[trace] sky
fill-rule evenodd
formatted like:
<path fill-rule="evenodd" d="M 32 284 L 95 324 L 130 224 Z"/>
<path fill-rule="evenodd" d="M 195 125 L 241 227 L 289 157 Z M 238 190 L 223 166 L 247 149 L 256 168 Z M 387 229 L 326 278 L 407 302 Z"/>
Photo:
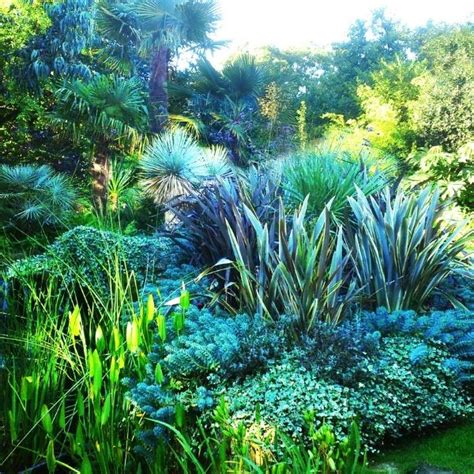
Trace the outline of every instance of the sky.
<path fill-rule="evenodd" d="M 214 37 L 227 40 L 231 43 L 211 57 L 213 62 L 220 63 L 232 52 L 242 48 L 252 49 L 261 46 L 270 44 L 284 48 L 313 45 L 323 46 L 344 39 L 349 26 L 358 18 L 367 19 L 374 9 L 385 7 L 388 15 L 411 27 L 422 25 L 429 21 L 453 23 L 473 20 L 474 4 L 473 0 L 315 0 L 218 0 L 222 20 Z"/>

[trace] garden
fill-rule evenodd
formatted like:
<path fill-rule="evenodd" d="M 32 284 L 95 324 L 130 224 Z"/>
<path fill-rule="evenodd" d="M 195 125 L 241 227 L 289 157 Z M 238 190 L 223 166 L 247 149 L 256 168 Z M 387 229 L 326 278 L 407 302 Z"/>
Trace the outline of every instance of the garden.
<path fill-rule="evenodd" d="M 220 20 L 218 2 L 210 0 L 13 0 L 0 7 L 0 473 L 252 473 L 265 474 L 474 473 L 474 277 L 473 273 L 474 151 L 474 30 L 471 22 L 410 28 L 380 10 L 350 26 L 346 39 L 327 48 L 283 49 L 273 46 L 231 54 L 221 66 L 212 62 L 208 52 L 224 45 L 215 35 Z"/>

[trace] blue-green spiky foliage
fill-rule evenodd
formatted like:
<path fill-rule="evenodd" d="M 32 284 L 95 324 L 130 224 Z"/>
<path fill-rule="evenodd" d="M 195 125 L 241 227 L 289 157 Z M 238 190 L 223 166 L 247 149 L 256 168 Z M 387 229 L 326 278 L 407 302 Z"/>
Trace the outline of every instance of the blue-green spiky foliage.
<path fill-rule="evenodd" d="M 188 412 L 203 411 L 213 406 L 215 402 L 214 392 L 227 380 L 243 376 L 265 366 L 281 352 L 285 345 L 284 326 L 272 327 L 263 319 L 246 315 L 239 315 L 232 317 L 224 313 L 214 312 L 192 306 L 188 312 L 184 332 L 178 336 L 173 328 L 172 318 L 168 318 L 167 331 L 167 341 L 163 345 L 158 335 L 152 351 L 149 355 L 148 376 L 146 380 L 138 382 L 127 378 L 124 382 L 130 389 L 130 397 L 134 404 L 151 419 L 169 422 L 173 420 L 176 404 L 182 404 Z M 142 443 L 138 450 L 143 454 L 150 454 L 160 439 L 166 438 L 166 433 L 162 426 L 152 424 L 138 435 Z M 158 362 L 165 376 L 161 384 L 155 380 L 155 372 Z"/>
<path fill-rule="evenodd" d="M 57 77 L 66 76 L 87 79 L 93 76 L 90 67 L 83 60 L 81 56 L 85 49 L 90 46 L 93 40 L 94 20 L 94 0 L 65 0 L 61 1 L 57 0 L 51 3 L 45 3 L 44 7 L 52 24 L 45 34 L 34 37 L 26 48 L 22 52 L 27 65 L 26 76 L 31 87 L 38 87 L 39 83 L 53 74 Z"/>
<path fill-rule="evenodd" d="M 434 311 L 426 314 L 418 314 L 414 311 L 397 311 L 390 313 L 384 308 L 379 308 L 373 313 L 365 313 L 363 319 L 369 331 L 379 331 L 383 336 L 392 335 L 417 335 L 428 341 L 435 341 L 443 343 L 452 355 L 450 359 L 446 360 L 446 365 L 457 373 L 461 382 L 474 382 L 474 312 L 467 310 Z M 414 361 L 418 360 L 423 352 L 421 348 L 412 356 Z"/>

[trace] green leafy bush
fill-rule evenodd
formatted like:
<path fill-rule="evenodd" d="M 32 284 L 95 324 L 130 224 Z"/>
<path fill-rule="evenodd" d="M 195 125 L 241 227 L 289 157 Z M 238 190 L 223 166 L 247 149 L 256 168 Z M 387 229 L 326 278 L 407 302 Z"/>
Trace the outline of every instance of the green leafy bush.
<path fill-rule="evenodd" d="M 243 422 L 248 426 L 256 422 L 255 406 L 263 420 L 278 427 L 295 438 L 302 438 L 305 431 L 305 421 L 301 411 L 310 411 L 314 413 L 316 424 L 328 424 L 338 437 L 342 435 L 356 416 L 360 421 L 362 435 L 365 444 L 372 447 L 379 445 L 387 437 L 399 437 L 406 433 L 443 423 L 472 412 L 472 407 L 458 386 L 453 372 L 444 365 L 450 354 L 438 346 L 428 344 L 416 337 L 390 337 L 384 339 L 379 353 L 372 357 L 363 366 L 358 385 L 352 388 L 346 387 L 320 375 L 320 368 L 315 365 L 307 367 L 300 361 L 306 357 L 304 352 L 297 351 L 278 362 L 266 372 L 252 376 L 227 388 L 225 395 L 229 401 L 235 421 Z"/>
<path fill-rule="evenodd" d="M 13 282 L 13 286 L 20 284 L 40 288 L 45 286 L 50 279 L 57 279 L 61 292 L 70 296 L 77 295 L 83 301 L 90 299 L 90 303 L 104 298 L 105 303 L 110 292 L 110 279 L 115 275 L 134 275 L 139 286 L 151 279 L 173 262 L 173 249 L 168 239 L 133 237 L 127 237 L 111 232 L 101 231 L 91 227 L 79 226 L 61 235 L 53 244 L 47 246 L 43 254 L 16 261 L 8 269 L 7 278 Z"/>
<path fill-rule="evenodd" d="M 411 155 L 409 161 L 415 167 L 416 172 L 406 180 L 409 186 L 433 182 L 440 188 L 442 197 L 446 199 L 453 199 L 462 207 L 472 211 L 474 208 L 474 179 L 473 175 L 474 159 L 474 142 L 469 142 L 453 153 L 444 152 L 440 146 L 430 148 L 428 151 L 421 151 Z"/>
<path fill-rule="evenodd" d="M 399 337 L 385 337 L 381 352 L 373 366 L 368 364 L 365 376 L 362 380 L 360 388 L 351 394 L 351 407 L 359 415 L 362 432 L 370 443 L 381 442 L 386 436 L 399 437 L 410 432 L 414 432 L 452 421 L 464 416 L 472 416 L 473 408 L 466 395 L 458 384 L 456 374 L 446 365 L 451 355 L 439 344 L 431 344 L 417 337 Z"/>
<path fill-rule="evenodd" d="M 383 306 L 392 311 L 399 309 L 416 309 L 421 308 L 433 292 L 451 272 L 458 256 L 470 237 L 469 233 L 459 237 L 463 225 L 454 228 L 442 228 L 439 219 L 442 208 L 439 202 L 439 191 L 424 190 L 418 195 L 408 195 L 399 189 L 393 199 L 387 187 L 379 196 L 367 198 L 362 191 L 358 189 L 356 198 L 348 197 L 356 222 L 354 235 L 350 233 L 349 244 L 352 251 L 355 275 L 359 285 L 370 303 L 376 307 Z"/>
<path fill-rule="evenodd" d="M 384 308 L 379 308 L 373 313 L 364 313 L 361 318 L 364 330 L 369 334 L 375 331 L 379 334 L 392 336 L 403 335 L 421 337 L 427 342 L 432 341 L 443 344 L 451 356 L 446 362 L 446 366 L 453 370 L 462 382 L 474 382 L 474 311 L 464 310 L 434 311 L 424 314 L 418 314 L 414 311 L 397 311 L 390 313 Z"/>

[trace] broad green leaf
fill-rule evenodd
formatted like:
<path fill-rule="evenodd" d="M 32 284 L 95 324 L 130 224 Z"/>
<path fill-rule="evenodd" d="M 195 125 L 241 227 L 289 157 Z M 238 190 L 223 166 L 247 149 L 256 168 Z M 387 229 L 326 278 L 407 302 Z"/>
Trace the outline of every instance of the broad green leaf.
<path fill-rule="evenodd" d="M 104 404 L 102 408 L 101 417 L 101 425 L 104 426 L 107 422 L 110 416 L 111 410 L 111 397 L 110 393 L 109 393 L 106 398 Z"/>
<path fill-rule="evenodd" d="M 128 350 L 133 353 L 137 352 L 139 348 L 140 341 L 140 337 L 138 320 L 134 316 L 133 320 L 127 323 L 126 334 L 126 341 Z"/>
<path fill-rule="evenodd" d="M 180 300 L 180 305 L 183 310 L 188 310 L 190 306 L 190 294 L 188 290 L 183 289 L 181 293 Z"/>
<path fill-rule="evenodd" d="M 184 406 L 180 403 L 179 402 L 176 406 L 175 415 L 176 426 L 179 428 L 183 428 L 184 427 L 185 419 L 185 410 Z"/>
<path fill-rule="evenodd" d="M 166 319 L 164 315 L 159 314 L 157 317 L 157 321 L 158 333 L 160 338 L 162 342 L 166 341 L 167 332 L 166 334 Z"/>
<path fill-rule="evenodd" d="M 155 369 L 155 379 L 156 383 L 160 385 L 163 383 L 164 379 L 164 377 L 161 365 L 160 363 L 157 363 Z"/>
<path fill-rule="evenodd" d="M 97 349 L 97 350 L 101 353 L 105 350 L 106 344 L 103 332 L 101 326 L 99 325 L 96 330 L 95 335 L 95 341 Z"/>
<path fill-rule="evenodd" d="M 48 434 L 48 435 L 52 436 L 53 434 L 53 423 L 51 415 L 49 410 L 46 404 L 43 404 L 42 408 L 41 409 L 41 420 L 43 427 Z"/>
<path fill-rule="evenodd" d="M 46 460 L 48 471 L 48 472 L 53 473 L 54 473 L 56 469 L 57 463 L 55 456 L 54 447 L 54 441 L 50 440 L 47 447 L 46 454 Z"/>
<path fill-rule="evenodd" d="M 59 415 L 58 422 L 59 427 L 64 430 L 66 426 L 66 415 L 65 398 L 63 397 L 61 404 Z"/>
<path fill-rule="evenodd" d="M 33 388 L 34 390 L 33 383 L 33 377 L 31 376 L 24 376 L 21 380 L 21 387 L 20 392 L 21 400 L 24 402 L 30 400 L 33 393 Z"/>
<path fill-rule="evenodd" d="M 84 457 L 81 464 L 80 471 L 81 474 L 93 474 L 94 471 L 93 471 L 91 463 L 88 457 L 86 456 L 84 456 Z"/>
<path fill-rule="evenodd" d="M 150 294 L 148 295 L 147 306 L 147 321 L 150 322 L 154 319 L 155 311 L 155 305 L 153 296 Z"/>
<path fill-rule="evenodd" d="M 97 398 L 100 394 L 101 389 L 102 385 L 102 375 L 103 377 L 102 365 L 98 351 L 94 350 L 92 354 L 93 365 L 92 370 L 92 391 L 93 395 Z"/>
<path fill-rule="evenodd" d="M 184 329 L 185 325 L 185 317 L 183 313 L 176 312 L 173 316 L 174 318 L 174 328 L 178 334 Z"/>
<path fill-rule="evenodd" d="M 84 399 L 82 393 L 78 392 L 77 396 L 76 405 L 77 411 L 79 416 L 84 416 L 85 410 Z"/>
<path fill-rule="evenodd" d="M 69 318 L 69 331 L 70 335 L 74 338 L 80 336 L 82 325 L 80 310 L 78 306 L 77 305 L 71 313 L 70 311 Z"/>

